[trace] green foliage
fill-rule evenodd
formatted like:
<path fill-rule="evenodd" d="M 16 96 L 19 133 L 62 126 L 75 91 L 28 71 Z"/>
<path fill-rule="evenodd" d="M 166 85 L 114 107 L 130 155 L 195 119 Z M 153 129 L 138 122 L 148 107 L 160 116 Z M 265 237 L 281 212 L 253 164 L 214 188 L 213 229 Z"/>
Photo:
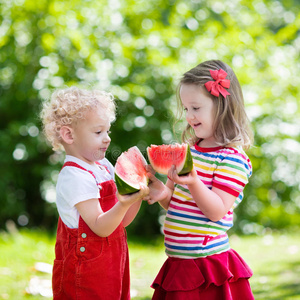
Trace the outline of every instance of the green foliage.
<path fill-rule="evenodd" d="M 55 182 L 63 160 L 63 155 L 52 152 L 43 137 L 38 116 L 42 101 L 50 96 L 54 89 L 74 84 L 85 87 L 95 86 L 113 93 L 118 101 L 118 117 L 112 128 L 112 142 L 107 156 L 113 164 L 120 153 L 136 144 L 144 154 L 147 146 L 151 144 L 170 143 L 176 139 L 172 132 L 172 119 L 175 108 L 175 93 L 176 85 L 182 73 L 204 60 L 217 58 L 225 61 L 233 67 L 243 87 L 245 101 L 255 134 L 255 147 L 250 150 L 249 154 L 254 166 L 254 174 L 245 192 L 245 199 L 237 211 L 237 229 L 245 233 L 260 232 L 263 227 L 280 228 L 300 225 L 299 214 L 300 201 L 299 150 L 299 85 L 300 11 L 299 2 L 295 0 L 276 1 L 266 0 L 244 1 L 210 1 L 197 0 L 193 1 L 131 0 L 98 1 L 20 0 L 8 1 L 0 0 L 0 144 L 0 162 L 2 173 L 0 183 L 1 227 L 10 218 L 23 225 L 55 228 L 57 216 L 54 200 Z M 144 203 L 135 223 L 129 228 L 132 233 L 141 234 L 145 232 L 150 235 L 159 233 L 158 217 L 161 212 L 158 205 L 149 207 Z"/>

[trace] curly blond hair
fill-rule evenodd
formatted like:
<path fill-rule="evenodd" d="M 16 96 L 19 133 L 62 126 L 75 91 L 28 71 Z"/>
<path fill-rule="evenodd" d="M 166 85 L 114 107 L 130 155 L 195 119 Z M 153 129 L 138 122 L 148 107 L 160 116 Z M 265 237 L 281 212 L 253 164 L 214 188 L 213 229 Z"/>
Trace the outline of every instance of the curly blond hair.
<path fill-rule="evenodd" d="M 61 150 L 63 149 L 61 142 L 60 130 L 62 126 L 69 125 L 76 125 L 77 121 L 85 118 L 86 111 L 99 107 L 103 110 L 103 119 L 107 119 L 112 123 L 115 119 L 115 108 L 116 110 L 113 94 L 95 89 L 91 90 L 80 89 L 74 86 L 69 88 L 57 90 L 54 92 L 49 100 L 43 103 L 43 107 L 41 113 L 41 118 L 42 120 L 44 133 L 46 137 L 52 145 L 54 151 Z"/>

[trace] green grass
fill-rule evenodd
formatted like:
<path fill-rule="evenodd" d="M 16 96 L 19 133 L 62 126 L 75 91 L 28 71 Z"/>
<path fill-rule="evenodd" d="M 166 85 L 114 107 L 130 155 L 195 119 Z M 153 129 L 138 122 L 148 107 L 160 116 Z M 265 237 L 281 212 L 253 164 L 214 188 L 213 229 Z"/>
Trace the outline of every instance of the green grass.
<path fill-rule="evenodd" d="M 295 234 L 277 234 L 258 237 L 242 237 L 234 236 L 230 237 L 231 245 L 246 261 L 254 271 L 254 275 L 251 279 L 250 283 L 256 299 L 292 300 L 300 299 L 300 236 Z M 43 232 L 22 230 L 21 232 L 13 234 L 0 233 L 0 299 L 48 299 L 40 295 L 33 295 L 28 292 L 35 292 L 34 288 L 38 288 L 45 283 L 45 287 L 41 291 L 46 293 L 51 278 L 50 274 L 37 271 L 34 267 L 38 261 L 52 264 L 54 256 L 54 248 L 55 238 L 50 236 Z M 164 251 L 162 239 L 153 244 L 129 241 L 131 268 L 131 279 L 132 299 L 141 300 L 151 299 L 152 293 L 150 286 L 166 257 Z"/>
<path fill-rule="evenodd" d="M 240 238 L 234 236 L 230 238 L 232 248 L 238 251 L 241 256 L 243 257 L 253 270 L 254 274 L 250 281 L 251 286 L 254 293 L 255 299 L 291 300 L 300 299 L 300 239 L 299 235 L 291 234 L 280 234 L 276 235 L 266 235 L 262 237 L 246 237 Z"/>
<path fill-rule="evenodd" d="M 3 232 L 0 236 L 0 299 L 21 299 L 26 296 L 26 299 L 46 299 L 43 297 L 39 297 L 31 296 L 26 293 L 26 289 L 29 285 L 30 279 L 34 278 L 49 279 L 51 275 L 37 272 L 34 267 L 36 262 L 43 262 L 52 264 L 53 260 L 53 254 L 54 238 L 47 236 L 44 232 L 32 231 L 34 232 L 27 231 L 23 231 L 20 233 L 15 233 L 11 236 Z"/>

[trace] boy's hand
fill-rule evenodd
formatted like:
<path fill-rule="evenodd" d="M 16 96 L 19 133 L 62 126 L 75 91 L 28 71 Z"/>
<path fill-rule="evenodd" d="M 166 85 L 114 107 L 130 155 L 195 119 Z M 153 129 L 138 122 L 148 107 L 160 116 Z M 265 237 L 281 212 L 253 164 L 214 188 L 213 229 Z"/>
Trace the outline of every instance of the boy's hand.
<path fill-rule="evenodd" d="M 118 193 L 117 192 L 117 197 L 119 201 L 121 204 L 130 206 L 134 203 L 145 198 L 148 194 L 149 196 L 149 188 L 146 186 L 142 184 L 140 184 L 140 190 L 137 192 L 130 194 L 125 195 L 121 195 Z"/>

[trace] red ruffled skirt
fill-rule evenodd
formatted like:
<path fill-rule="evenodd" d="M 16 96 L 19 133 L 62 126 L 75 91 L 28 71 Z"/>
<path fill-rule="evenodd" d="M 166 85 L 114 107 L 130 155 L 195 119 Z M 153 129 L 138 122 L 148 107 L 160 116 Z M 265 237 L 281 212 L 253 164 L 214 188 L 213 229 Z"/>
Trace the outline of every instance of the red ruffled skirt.
<path fill-rule="evenodd" d="M 168 258 L 160 270 L 151 287 L 155 289 L 152 300 L 159 300 L 163 299 L 168 300 L 195 300 L 199 299 L 204 300 L 254 300 L 248 279 L 253 275 L 252 271 L 243 259 L 239 255 L 235 250 L 231 249 L 225 252 L 203 258 L 193 259 Z"/>

